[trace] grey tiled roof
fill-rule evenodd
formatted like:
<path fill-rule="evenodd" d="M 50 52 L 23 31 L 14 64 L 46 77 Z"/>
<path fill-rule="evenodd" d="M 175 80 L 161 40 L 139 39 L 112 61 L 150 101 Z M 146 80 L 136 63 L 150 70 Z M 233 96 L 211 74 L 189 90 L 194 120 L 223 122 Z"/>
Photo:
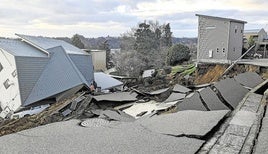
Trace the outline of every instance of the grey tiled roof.
<path fill-rule="evenodd" d="M 15 56 L 19 56 L 34 57 L 47 57 L 47 54 L 19 40 L 11 39 L 0 39 L 0 49 L 2 49 Z"/>

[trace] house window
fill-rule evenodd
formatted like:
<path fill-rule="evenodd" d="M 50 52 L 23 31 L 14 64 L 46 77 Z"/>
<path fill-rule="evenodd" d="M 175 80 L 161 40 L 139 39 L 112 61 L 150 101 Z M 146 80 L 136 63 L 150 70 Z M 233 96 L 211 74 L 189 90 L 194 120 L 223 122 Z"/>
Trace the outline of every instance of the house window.
<path fill-rule="evenodd" d="M 235 46 L 233 49 L 234 53 L 235 51 Z"/>
<path fill-rule="evenodd" d="M 225 52 L 225 48 L 223 48 L 223 54 Z"/>
<path fill-rule="evenodd" d="M 241 29 L 241 33 L 243 33 L 243 29 Z"/>
<path fill-rule="evenodd" d="M 237 33 L 237 29 L 235 29 L 235 33 Z"/>
<path fill-rule="evenodd" d="M 5 88 L 8 89 L 10 87 L 9 80 L 8 78 L 4 83 L 3 83 Z"/>
<path fill-rule="evenodd" d="M 216 48 L 216 51 L 219 52 L 219 48 Z"/>
<path fill-rule="evenodd" d="M 17 76 L 17 71 L 15 69 L 12 73 L 12 76 L 15 77 Z"/>
<path fill-rule="evenodd" d="M 1 63 L 0 64 L 0 73 L 2 71 L 3 67 Z"/>

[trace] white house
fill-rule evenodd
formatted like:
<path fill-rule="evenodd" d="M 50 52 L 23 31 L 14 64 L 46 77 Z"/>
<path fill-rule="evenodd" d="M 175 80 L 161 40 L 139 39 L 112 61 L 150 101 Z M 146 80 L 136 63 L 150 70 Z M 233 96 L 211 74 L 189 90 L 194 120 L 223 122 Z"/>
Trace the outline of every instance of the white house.
<path fill-rule="evenodd" d="M 17 39 L 0 39 L 0 84 L 1 82 L 0 91 L 1 92 L 0 99 L 0 117 L 5 117 L 8 113 L 16 111 L 20 106 L 32 106 L 47 99 L 53 99 L 62 93 L 66 91 L 79 86 L 83 86 L 88 88 L 94 79 L 94 73 L 91 55 L 63 41 L 44 37 L 39 37 L 15 34 L 20 37 Z"/>
<path fill-rule="evenodd" d="M 230 63 L 238 58 L 242 55 L 243 37 L 244 27 L 245 21 L 238 20 L 234 19 L 218 17 L 203 15 L 197 14 L 198 18 L 198 36 L 197 59 L 198 62 L 213 63 Z"/>

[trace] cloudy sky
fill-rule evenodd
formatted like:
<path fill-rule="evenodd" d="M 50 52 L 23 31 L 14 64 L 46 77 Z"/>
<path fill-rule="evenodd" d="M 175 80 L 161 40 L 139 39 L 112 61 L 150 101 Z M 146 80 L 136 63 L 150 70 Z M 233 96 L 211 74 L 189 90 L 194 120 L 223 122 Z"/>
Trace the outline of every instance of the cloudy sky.
<path fill-rule="evenodd" d="M 268 31 L 268 0 L 0 0 L 0 36 L 5 37 L 14 37 L 14 33 L 33 35 L 54 36 L 65 36 L 70 37 L 74 34 L 78 33 L 88 37 L 109 36 L 119 36 L 123 33 L 129 31 L 131 27 L 137 26 L 137 23 L 147 20 L 157 20 L 161 23 L 170 23 L 174 37 L 197 37 L 197 18 L 194 14 L 201 14 L 224 17 L 233 18 L 247 21 L 246 29 L 264 28 Z"/>

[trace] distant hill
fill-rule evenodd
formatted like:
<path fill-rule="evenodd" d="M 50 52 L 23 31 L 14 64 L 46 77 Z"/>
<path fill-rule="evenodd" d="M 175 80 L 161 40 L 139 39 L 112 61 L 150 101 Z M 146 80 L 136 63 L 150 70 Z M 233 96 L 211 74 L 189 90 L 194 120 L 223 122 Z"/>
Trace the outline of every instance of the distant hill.
<path fill-rule="evenodd" d="M 79 35 L 80 38 L 82 42 L 85 46 L 85 48 L 90 49 L 99 49 L 100 45 L 106 40 L 108 40 L 109 45 L 111 49 L 115 49 L 120 48 L 120 37 L 112 37 L 108 36 L 106 37 L 88 38 L 83 37 L 85 36 Z M 172 42 L 173 40 L 173 44 L 181 43 L 184 44 L 188 44 L 188 45 L 192 44 L 196 44 L 197 42 L 197 38 L 188 38 L 182 37 L 184 38 L 179 38 L 173 37 Z M 69 43 L 71 43 L 71 38 L 65 37 L 57 37 L 56 39 L 64 40 L 65 41 Z"/>

